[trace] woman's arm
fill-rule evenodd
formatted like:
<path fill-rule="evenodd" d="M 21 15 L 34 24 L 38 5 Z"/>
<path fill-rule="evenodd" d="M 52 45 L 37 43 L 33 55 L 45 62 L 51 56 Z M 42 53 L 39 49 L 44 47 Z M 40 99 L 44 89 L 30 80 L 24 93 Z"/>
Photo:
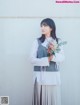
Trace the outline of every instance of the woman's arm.
<path fill-rule="evenodd" d="M 37 39 L 33 42 L 31 52 L 31 57 L 30 55 L 31 59 L 31 63 L 35 66 L 49 66 L 49 64 L 48 57 L 38 58 L 37 57 L 38 44 L 38 43 Z"/>

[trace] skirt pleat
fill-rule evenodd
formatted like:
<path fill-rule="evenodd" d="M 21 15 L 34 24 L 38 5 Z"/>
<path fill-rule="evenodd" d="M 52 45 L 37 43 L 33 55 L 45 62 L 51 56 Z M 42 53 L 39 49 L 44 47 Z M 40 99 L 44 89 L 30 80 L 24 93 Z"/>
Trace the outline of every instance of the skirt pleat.
<path fill-rule="evenodd" d="M 61 105 L 61 95 L 60 92 L 61 94 L 60 87 L 61 86 L 53 85 L 42 85 L 38 84 L 37 79 L 36 77 L 34 84 L 34 87 L 32 101 L 32 105 Z"/>

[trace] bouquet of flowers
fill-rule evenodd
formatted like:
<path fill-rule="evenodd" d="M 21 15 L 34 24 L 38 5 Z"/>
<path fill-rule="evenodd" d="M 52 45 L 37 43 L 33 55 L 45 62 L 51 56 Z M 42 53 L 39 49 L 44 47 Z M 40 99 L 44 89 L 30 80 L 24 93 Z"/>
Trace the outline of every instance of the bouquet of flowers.
<path fill-rule="evenodd" d="M 48 56 L 53 55 L 51 54 L 55 55 L 55 53 L 57 53 L 61 50 L 60 47 L 61 46 L 67 44 L 67 42 L 65 41 L 57 43 L 54 39 L 54 41 L 50 41 L 47 46 Z M 51 47 L 49 46 L 53 46 L 53 50 Z"/>

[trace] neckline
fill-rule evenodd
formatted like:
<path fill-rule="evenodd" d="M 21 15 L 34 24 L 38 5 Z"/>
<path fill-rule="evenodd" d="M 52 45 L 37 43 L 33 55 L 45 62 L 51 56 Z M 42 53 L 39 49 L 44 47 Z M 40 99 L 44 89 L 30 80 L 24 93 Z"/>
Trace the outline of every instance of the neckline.
<path fill-rule="evenodd" d="M 46 37 L 48 38 L 44 38 L 47 39 L 52 39 L 52 37 Z"/>

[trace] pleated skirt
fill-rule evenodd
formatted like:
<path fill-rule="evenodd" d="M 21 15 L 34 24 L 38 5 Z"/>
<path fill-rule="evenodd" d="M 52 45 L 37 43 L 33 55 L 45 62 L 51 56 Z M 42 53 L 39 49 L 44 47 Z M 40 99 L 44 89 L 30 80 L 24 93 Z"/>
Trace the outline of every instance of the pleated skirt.
<path fill-rule="evenodd" d="M 32 105 L 61 105 L 61 94 L 60 85 L 49 85 L 39 84 L 37 80 L 37 78 L 36 76 L 34 83 L 33 90 L 32 101 Z"/>

